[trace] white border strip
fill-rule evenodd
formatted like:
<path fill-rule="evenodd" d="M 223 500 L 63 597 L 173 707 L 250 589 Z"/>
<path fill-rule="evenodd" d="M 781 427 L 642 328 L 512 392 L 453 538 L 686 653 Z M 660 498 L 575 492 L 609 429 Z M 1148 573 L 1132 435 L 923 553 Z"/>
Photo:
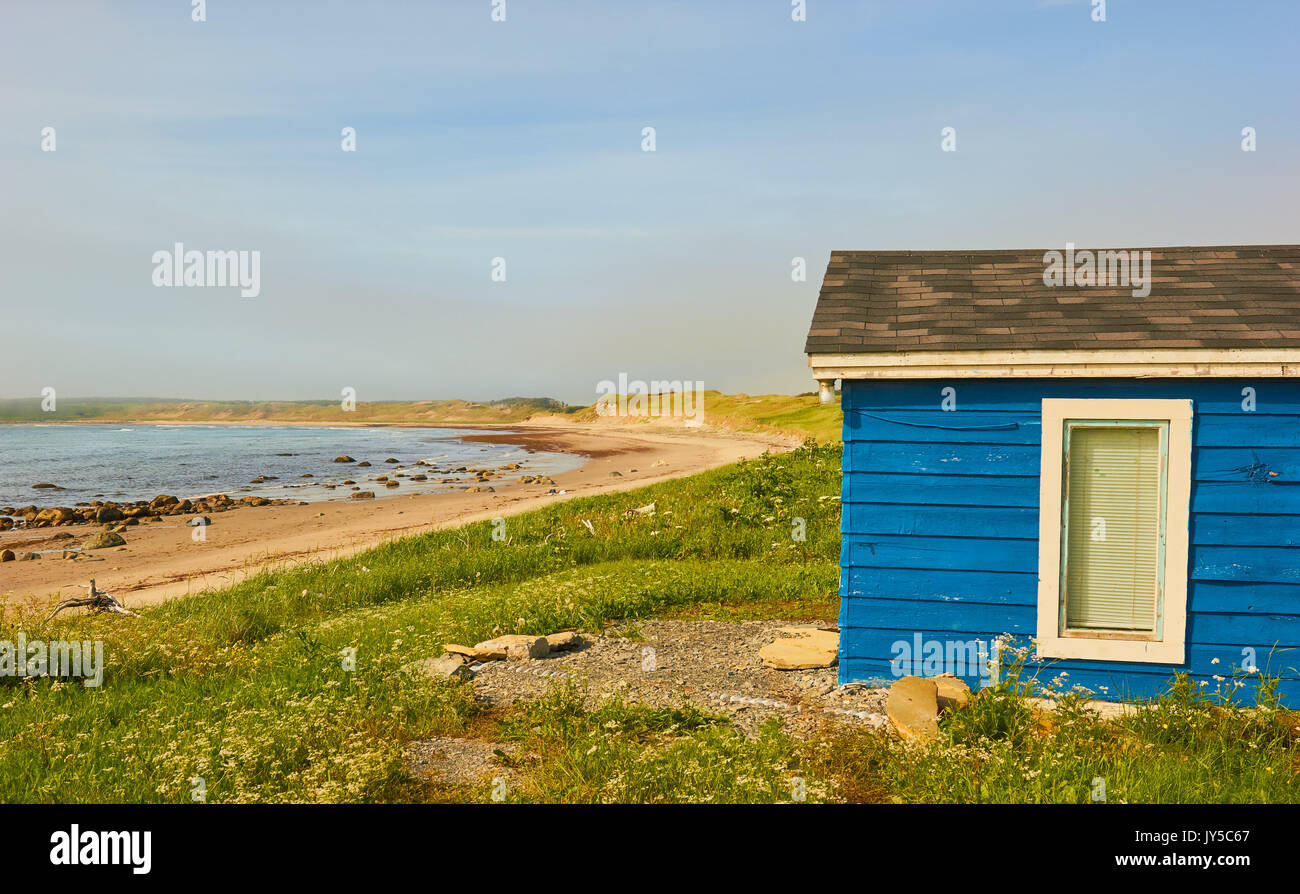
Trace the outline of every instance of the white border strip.
<path fill-rule="evenodd" d="M 1300 349 L 1155 349 L 1046 351 L 1040 350 L 871 352 L 844 354 L 809 353 L 807 361 L 815 379 L 921 379 L 959 376 L 965 378 L 996 377 L 1082 377 L 1086 378 L 1175 377 L 1281 377 L 1300 376 Z"/>

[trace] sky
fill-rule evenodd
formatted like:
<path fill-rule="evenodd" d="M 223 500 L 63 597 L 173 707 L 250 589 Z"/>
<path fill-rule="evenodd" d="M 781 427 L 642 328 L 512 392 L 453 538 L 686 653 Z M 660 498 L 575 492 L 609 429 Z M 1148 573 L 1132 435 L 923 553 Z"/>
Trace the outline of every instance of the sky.
<path fill-rule="evenodd" d="M 494 0 L 209 1 L 199 22 L 190 0 L 0 1 L 0 397 L 166 396 L 205 399 L 335 399 L 352 387 L 359 401 L 544 396 L 590 404 L 601 380 L 690 380 L 733 394 L 813 390 L 802 347 L 830 251 L 1300 243 L 1299 3 L 1112 0 L 1095 22 L 1093 0 L 807 0 L 804 22 L 790 0 L 505 0 L 505 21 L 493 21 Z M 156 287 L 154 254 L 180 243 L 188 250 L 259 252 L 261 293 L 244 298 L 236 287 Z M 1256 151 L 1242 152 L 1242 128 L 1255 128 Z M 806 281 L 792 278 L 794 258 L 806 259 Z M 355 152 L 342 149 L 346 127 L 355 128 Z M 947 127 L 956 131 L 956 152 L 941 146 Z M 654 127 L 654 151 L 645 151 L 644 128 Z"/>

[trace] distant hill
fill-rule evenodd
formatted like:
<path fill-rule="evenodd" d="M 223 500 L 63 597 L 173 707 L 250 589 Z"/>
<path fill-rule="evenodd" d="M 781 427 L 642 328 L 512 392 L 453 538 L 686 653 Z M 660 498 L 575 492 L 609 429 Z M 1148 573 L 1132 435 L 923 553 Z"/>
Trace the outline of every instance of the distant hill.
<path fill-rule="evenodd" d="M 344 412 L 340 401 L 203 401 L 161 398 L 126 399 L 118 398 L 59 399 L 54 413 L 42 411 L 40 398 L 0 400 L 0 422 L 245 422 L 430 423 L 505 423 L 518 422 L 538 414 L 570 414 L 582 409 L 551 398 L 513 397 L 484 403 L 459 400 L 388 402 L 358 402 L 353 410 Z"/>
<path fill-rule="evenodd" d="M 678 427 L 683 424 L 680 418 L 609 418 L 597 413 L 595 406 L 580 406 L 545 397 L 512 397 L 486 402 L 451 400 L 358 402 L 353 411 L 344 411 L 338 400 L 294 401 L 202 401 L 168 398 L 98 398 L 58 399 L 55 412 L 43 412 L 40 398 L 0 399 L 0 423 L 38 422 L 95 423 L 202 422 L 231 423 L 366 423 L 474 425 L 521 423 L 528 420 L 557 424 L 577 422 Z M 725 395 L 714 390 L 704 392 L 704 424 L 711 429 L 809 435 L 826 444 L 840 441 L 841 414 L 838 406 L 820 406 L 814 392 L 797 395 Z"/>

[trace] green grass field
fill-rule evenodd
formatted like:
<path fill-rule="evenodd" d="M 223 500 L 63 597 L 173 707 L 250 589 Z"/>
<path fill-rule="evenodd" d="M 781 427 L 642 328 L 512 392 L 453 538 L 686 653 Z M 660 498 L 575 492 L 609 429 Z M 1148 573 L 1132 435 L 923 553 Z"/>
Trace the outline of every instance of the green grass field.
<path fill-rule="evenodd" d="M 28 678 L 0 677 L 0 802 L 189 802 L 200 778 L 208 802 L 287 801 L 487 801 L 491 790 L 441 786 L 407 775 L 402 755 L 408 742 L 441 734 L 517 744 L 510 800 L 584 802 L 789 802 L 797 779 L 807 801 L 1088 801 L 1102 777 L 1109 801 L 1295 801 L 1298 757 L 1294 714 L 1275 708 L 1250 712 L 1181 690 L 1138 718 L 1107 724 L 1071 704 L 1051 722 L 1029 712 L 1009 686 L 983 692 L 968 710 L 944 716 L 941 739 L 922 749 L 862 728 L 831 725 L 811 739 L 796 740 L 771 723 L 753 740 L 706 711 L 653 709 L 611 701 L 591 712 L 564 686 L 539 702 L 489 710 L 472 699 L 469 685 L 412 675 L 403 665 L 438 653 L 446 642 L 472 643 L 503 632 L 546 633 L 571 626 L 596 631 L 613 620 L 655 617 L 835 617 L 839 553 L 839 446 L 812 446 L 625 493 L 580 499 L 507 519 L 505 542 L 493 541 L 490 522 L 406 538 L 350 558 L 266 573 L 221 592 L 176 600 L 145 611 L 141 618 L 60 615 L 52 623 L 18 601 L 5 605 L 0 638 L 102 640 L 107 667 L 102 688 Z M 806 520 L 806 541 L 790 535 L 794 518 Z M 655 515 L 624 514 L 653 500 Z"/>

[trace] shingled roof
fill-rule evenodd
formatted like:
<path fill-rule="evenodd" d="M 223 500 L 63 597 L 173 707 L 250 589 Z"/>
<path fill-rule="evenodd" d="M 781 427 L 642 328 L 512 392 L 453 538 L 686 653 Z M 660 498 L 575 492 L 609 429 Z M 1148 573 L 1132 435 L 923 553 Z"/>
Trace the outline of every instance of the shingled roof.
<path fill-rule="evenodd" d="M 1045 253 L 1056 249 L 989 251 L 840 251 L 832 252 L 805 347 L 807 354 L 850 354 L 913 351 L 1038 350 L 1107 350 L 1137 348 L 1300 348 L 1300 245 L 1115 249 L 1150 253 L 1151 294 L 1134 298 L 1132 285 L 1045 285 Z"/>

